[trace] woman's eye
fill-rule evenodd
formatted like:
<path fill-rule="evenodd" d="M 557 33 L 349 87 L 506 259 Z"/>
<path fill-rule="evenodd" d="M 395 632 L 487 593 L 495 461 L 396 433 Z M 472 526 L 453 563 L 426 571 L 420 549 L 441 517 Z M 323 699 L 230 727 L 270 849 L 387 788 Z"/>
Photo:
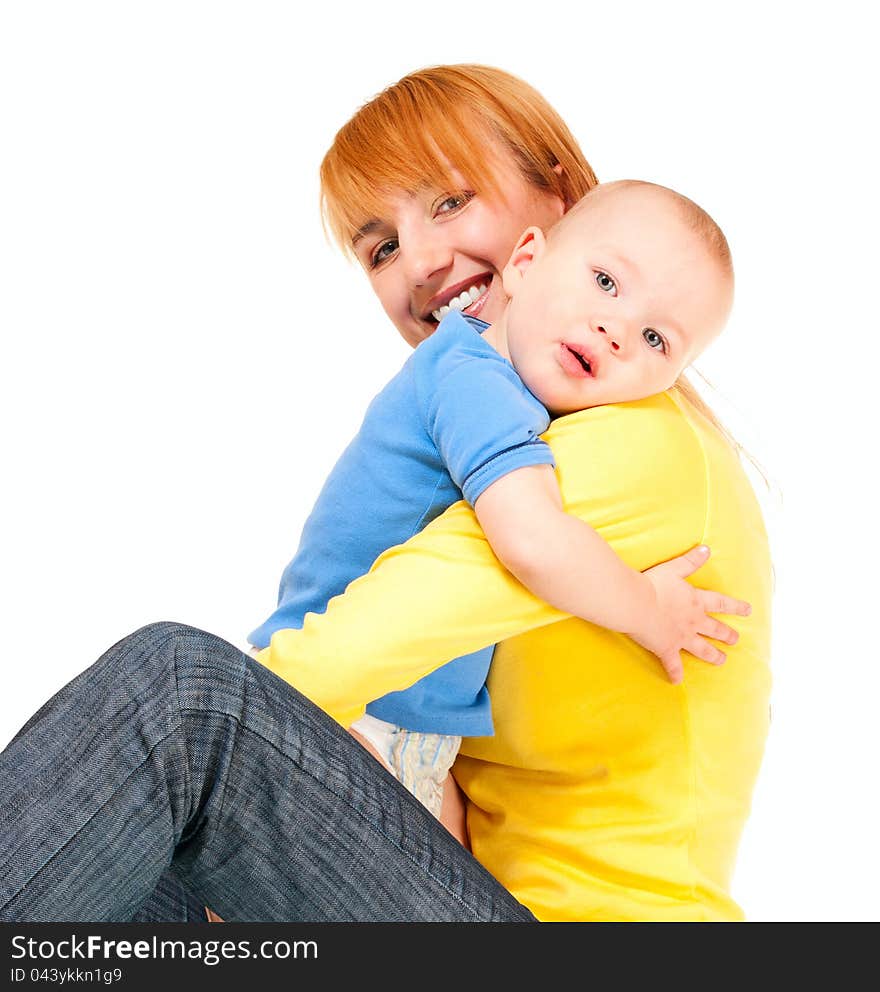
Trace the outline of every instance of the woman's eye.
<path fill-rule="evenodd" d="M 374 268 L 379 265 L 392 255 L 398 249 L 398 243 L 396 239 L 387 239 L 376 246 L 370 256 L 370 267 Z"/>
<path fill-rule="evenodd" d="M 445 194 L 436 200 L 433 209 L 434 216 L 454 213 L 462 208 L 473 198 L 474 194 L 472 191 L 462 191 L 451 194 Z"/>
<path fill-rule="evenodd" d="M 651 348 L 659 350 L 666 354 L 667 349 L 664 338 L 655 330 L 651 328 L 645 328 L 642 333 L 646 342 Z"/>
<path fill-rule="evenodd" d="M 596 281 L 598 285 L 603 291 L 613 296 L 617 296 L 617 288 L 614 279 L 606 273 L 598 270 L 595 274 Z"/>

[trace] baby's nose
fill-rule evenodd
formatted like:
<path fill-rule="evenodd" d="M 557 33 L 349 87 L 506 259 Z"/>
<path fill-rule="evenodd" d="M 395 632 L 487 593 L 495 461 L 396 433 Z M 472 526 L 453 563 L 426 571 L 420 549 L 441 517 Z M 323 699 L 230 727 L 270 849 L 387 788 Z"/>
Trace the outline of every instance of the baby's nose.
<path fill-rule="evenodd" d="M 598 324 L 596 327 L 597 332 L 602 334 L 608 337 L 610 347 L 614 351 L 620 351 L 619 335 L 609 334 L 609 333 L 604 324 Z"/>

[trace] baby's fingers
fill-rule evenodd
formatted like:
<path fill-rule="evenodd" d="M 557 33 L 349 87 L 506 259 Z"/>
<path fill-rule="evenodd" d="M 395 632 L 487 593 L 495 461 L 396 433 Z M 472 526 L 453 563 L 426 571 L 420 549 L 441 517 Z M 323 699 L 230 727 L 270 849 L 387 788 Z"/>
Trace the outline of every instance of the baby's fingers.
<path fill-rule="evenodd" d="M 658 655 L 670 682 L 674 684 L 680 684 L 683 679 L 683 665 L 679 651 L 675 650 L 663 655 Z"/>
<path fill-rule="evenodd" d="M 698 633 L 729 645 L 733 645 L 737 643 L 739 636 L 738 632 L 724 623 L 712 617 L 707 615 L 703 619 L 698 629 Z"/>
<path fill-rule="evenodd" d="M 700 599 L 701 607 L 705 613 L 714 613 L 731 615 L 746 616 L 751 615 L 751 605 L 747 602 L 709 590 L 697 589 Z"/>
<path fill-rule="evenodd" d="M 715 665 L 722 665 L 726 660 L 726 654 L 701 636 L 696 636 L 689 641 L 684 647 L 689 653 L 706 662 Z"/>

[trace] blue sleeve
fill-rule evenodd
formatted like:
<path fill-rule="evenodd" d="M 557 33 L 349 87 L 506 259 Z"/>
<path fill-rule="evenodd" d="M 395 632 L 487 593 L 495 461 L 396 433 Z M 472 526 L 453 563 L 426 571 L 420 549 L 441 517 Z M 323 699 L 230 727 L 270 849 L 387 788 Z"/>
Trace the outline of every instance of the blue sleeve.
<path fill-rule="evenodd" d="M 547 411 L 525 387 L 511 366 L 501 358 L 472 357 L 453 366 L 430 388 L 423 390 L 424 423 L 453 481 L 471 505 L 494 481 L 515 470 L 529 465 L 555 465 L 550 447 L 538 437 L 550 426 Z"/>

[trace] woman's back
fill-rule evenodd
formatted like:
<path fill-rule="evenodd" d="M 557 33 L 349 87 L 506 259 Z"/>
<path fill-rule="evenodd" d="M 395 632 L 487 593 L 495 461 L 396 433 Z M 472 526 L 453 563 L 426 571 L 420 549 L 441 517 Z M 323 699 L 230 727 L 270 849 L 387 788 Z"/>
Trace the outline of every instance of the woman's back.
<path fill-rule="evenodd" d="M 496 736 L 467 740 L 454 772 L 470 801 L 468 821 L 474 853 L 488 869 L 541 919 L 736 919 L 743 914 L 729 896 L 730 876 L 763 751 L 769 716 L 770 560 L 758 503 L 737 456 L 713 427 L 683 400 L 665 394 L 642 402 L 594 409 L 558 420 L 546 435 L 556 454 L 567 509 L 589 521 L 631 565 L 643 569 L 702 542 L 713 550 L 709 563 L 694 576 L 695 585 L 722 590 L 752 603 L 752 616 L 731 621 L 741 635 L 721 669 L 686 659 L 684 684 L 672 687 L 657 660 L 625 637 L 574 619 L 540 627 L 497 646 L 489 681 Z"/>

